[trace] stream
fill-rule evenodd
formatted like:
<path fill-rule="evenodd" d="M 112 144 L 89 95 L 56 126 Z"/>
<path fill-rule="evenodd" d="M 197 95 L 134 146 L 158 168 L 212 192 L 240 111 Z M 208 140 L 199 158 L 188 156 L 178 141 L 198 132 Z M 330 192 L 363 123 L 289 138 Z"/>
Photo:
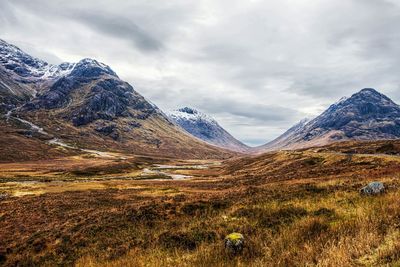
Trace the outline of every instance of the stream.
<path fill-rule="evenodd" d="M 47 142 L 48 144 L 55 145 L 67 148 L 72 149 L 78 150 L 97 155 L 103 157 L 111 158 L 115 158 L 115 155 L 109 154 L 111 153 L 101 151 L 86 149 L 82 149 L 65 143 L 59 139 L 58 138 L 54 138 Z M 12 116 L 12 113 L 18 108 L 16 108 L 7 112 L 5 116 L 7 122 L 11 118 L 13 118 L 29 126 L 31 130 L 44 135 L 49 135 L 43 128 L 29 121 L 22 119 L 18 117 Z M 123 157 L 120 159 L 124 159 Z"/>

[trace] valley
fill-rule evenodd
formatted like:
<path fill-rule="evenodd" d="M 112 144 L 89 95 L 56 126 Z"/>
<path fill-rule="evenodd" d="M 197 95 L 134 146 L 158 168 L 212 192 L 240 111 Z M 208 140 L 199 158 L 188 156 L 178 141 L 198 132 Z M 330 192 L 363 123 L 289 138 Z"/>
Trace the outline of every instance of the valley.
<path fill-rule="evenodd" d="M 31 56 L 12 44 L 0 40 L 0 264 L 1 266 L 189 266 L 400 266 L 400 140 L 400 106 L 373 88 L 365 88 L 333 104 L 315 118 L 303 120 L 269 143 L 256 147 L 249 147 L 234 137 L 209 115 L 188 106 L 166 113 L 149 101 L 105 64 L 94 59 L 84 58 L 75 63 L 51 64 Z M 250 108 L 236 107 L 231 102 L 214 109 L 226 115 L 225 106 L 234 107 L 243 127 L 263 118 L 281 119 L 280 114 L 257 114 L 258 118 L 248 118 Z M 241 242 L 238 251 L 227 248 L 226 236 L 239 237 Z M 368 187 L 370 183 L 380 188 L 379 194 L 368 196 Z M 289 110 L 271 108 L 276 113 Z"/>
<path fill-rule="evenodd" d="M 263 266 L 273 261 L 275 266 L 318 264 L 322 265 L 363 266 L 394 264 L 400 260 L 398 253 L 398 219 L 400 215 L 399 201 L 400 141 L 380 141 L 376 142 L 348 142 L 316 148 L 293 151 L 273 152 L 257 156 L 248 156 L 223 160 L 182 160 L 113 153 L 106 156 L 93 153 L 86 153 L 54 159 L 0 164 L 0 258 L 5 266 L 28 265 L 125 266 L 240 266 L 244 265 Z M 222 243 L 224 236 L 233 231 L 240 232 L 246 237 L 246 247 L 241 255 L 234 256 L 224 251 Z M 370 181 L 383 181 L 388 190 L 386 194 L 374 197 L 360 196 L 359 189 Z M 185 175 L 184 179 L 173 179 L 173 175 Z"/>

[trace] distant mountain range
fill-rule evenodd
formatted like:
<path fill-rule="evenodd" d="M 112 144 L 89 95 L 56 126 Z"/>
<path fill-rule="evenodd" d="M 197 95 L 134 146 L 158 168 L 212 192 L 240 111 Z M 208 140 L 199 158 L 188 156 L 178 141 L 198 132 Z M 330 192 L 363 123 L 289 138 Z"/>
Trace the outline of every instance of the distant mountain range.
<path fill-rule="evenodd" d="M 122 151 L 137 154 L 177 157 L 202 158 L 222 158 L 232 156 L 231 152 L 208 144 L 190 135 L 175 124 L 157 107 L 146 100 L 129 84 L 121 80 L 110 67 L 93 59 L 84 59 L 76 63 L 63 63 L 59 65 L 52 65 L 30 56 L 15 46 L 0 39 L 0 114 L 3 119 L 0 122 L 0 143 L 2 158 L 29 158 L 33 156 L 44 157 L 52 152 L 58 155 L 60 151 L 57 146 L 84 148 L 112 151 Z M 5 150 L 9 146 L 13 146 L 13 150 Z M 51 151 L 43 154 L 43 150 Z"/>
<path fill-rule="evenodd" d="M 258 153 L 283 149 L 296 149 L 329 144 L 334 142 L 350 140 L 375 140 L 400 138 L 400 107 L 389 98 L 373 89 L 366 88 L 348 98 L 343 98 L 313 120 L 302 120 L 276 139 L 260 147 L 250 148 L 236 139 L 209 116 L 194 109 L 186 107 L 166 114 L 139 94 L 130 84 L 121 80 L 110 67 L 93 59 L 83 59 L 76 63 L 65 63 L 53 65 L 29 55 L 13 45 L 0 39 L 0 118 L 0 160 L 43 158 L 71 153 L 68 148 L 80 149 L 85 148 L 112 151 L 122 151 L 135 154 L 193 158 L 224 158 L 243 153 Z"/>
<path fill-rule="evenodd" d="M 218 124 L 218 122 L 211 117 L 197 110 L 187 107 L 185 107 L 168 113 L 169 117 L 186 131 L 192 135 L 206 142 L 216 146 L 225 148 L 231 150 L 241 152 L 246 152 L 250 148 L 244 144 L 236 139 L 234 137 Z"/>
<path fill-rule="evenodd" d="M 307 121 L 303 121 L 291 128 L 281 136 L 265 145 L 254 149 L 254 151 L 261 152 L 283 149 L 296 149 L 324 145 L 339 141 L 354 140 L 371 140 L 394 139 L 400 138 L 400 106 L 384 95 L 371 88 L 366 88 L 353 95 L 349 98 L 343 98 L 338 102 L 332 105 L 324 112 L 313 120 Z"/>

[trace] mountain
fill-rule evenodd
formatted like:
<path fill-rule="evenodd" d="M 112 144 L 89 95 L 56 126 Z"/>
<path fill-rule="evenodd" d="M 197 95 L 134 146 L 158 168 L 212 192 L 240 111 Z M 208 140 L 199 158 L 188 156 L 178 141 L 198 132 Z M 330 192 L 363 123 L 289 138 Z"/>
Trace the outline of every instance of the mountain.
<path fill-rule="evenodd" d="M 180 109 L 173 111 L 168 114 L 171 119 L 177 124 L 189 133 L 194 136 L 210 144 L 220 147 L 235 151 L 242 152 L 246 151 L 250 148 L 236 139 L 223 128 L 211 117 L 192 108 L 186 107 Z"/>
<path fill-rule="evenodd" d="M 19 48 L 0 39 L 0 112 L 12 109 L 24 103 L 34 97 L 40 91 L 48 85 L 62 76 L 71 72 L 75 64 L 63 63 L 59 65 L 53 65 L 39 59 L 35 58 L 24 52 Z"/>
<path fill-rule="evenodd" d="M 31 149 L 45 145 L 51 148 L 61 144 L 65 147 L 71 147 L 109 151 L 122 151 L 136 154 L 175 157 L 204 158 L 224 158 L 232 155 L 232 153 L 207 144 L 189 135 L 176 125 L 156 106 L 150 103 L 129 84 L 121 80 L 110 67 L 93 59 L 84 59 L 76 63 L 63 63 L 59 65 L 53 65 L 30 56 L 15 46 L 0 40 L 0 114 L 3 118 L 0 122 L 0 144 L 3 150 L 6 145 L 5 140 L 12 135 L 19 143 L 24 144 Z M 17 149 L 25 150 L 24 145 L 14 144 Z M 42 152 L 39 148 L 37 155 Z M 29 156 L 36 153 L 28 153 Z"/>
<path fill-rule="evenodd" d="M 365 88 L 348 98 L 343 98 L 336 103 L 332 105 L 324 112 L 314 119 L 305 123 L 301 122 L 293 127 L 276 139 L 269 143 L 255 149 L 258 153 L 272 150 L 287 149 L 293 149 L 324 145 L 338 141 L 355 140 L 372 140 L 395 139 L 400 138 L 400 106 L 395 103 L 386 96 L 371 88 Z"/>

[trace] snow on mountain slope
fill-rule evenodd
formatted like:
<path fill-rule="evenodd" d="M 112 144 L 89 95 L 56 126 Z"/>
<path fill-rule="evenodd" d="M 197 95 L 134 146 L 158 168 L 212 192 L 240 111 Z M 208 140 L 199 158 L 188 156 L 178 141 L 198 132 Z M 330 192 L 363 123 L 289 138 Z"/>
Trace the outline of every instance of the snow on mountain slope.
<path fill-rule="evenodd" d="M 228 149 L 235 151 L 244 152 L 250 148 L 236 139 L 224 129 L 211 117 L 192 108 L 185 107 L 171 112 L 168 115 L 174 122 L 180 126 L 186 131 L 192 135 L 204 141 L 213 145 Z"/>
<path fill-rule="evenodd" d="M 54 79 L 67 74 L 71 72 L 76 64 L 72 63 L 63 63 L 59 65 L 53 65 L 48 63 L 44 61 L 33 57 L 24 52 L 19 48 L 0 39 L 0 65 L 3 66 L 6 71 L 13 76 L 14 79 L 21 82 L 35 82 L 47 79 Z"/>

